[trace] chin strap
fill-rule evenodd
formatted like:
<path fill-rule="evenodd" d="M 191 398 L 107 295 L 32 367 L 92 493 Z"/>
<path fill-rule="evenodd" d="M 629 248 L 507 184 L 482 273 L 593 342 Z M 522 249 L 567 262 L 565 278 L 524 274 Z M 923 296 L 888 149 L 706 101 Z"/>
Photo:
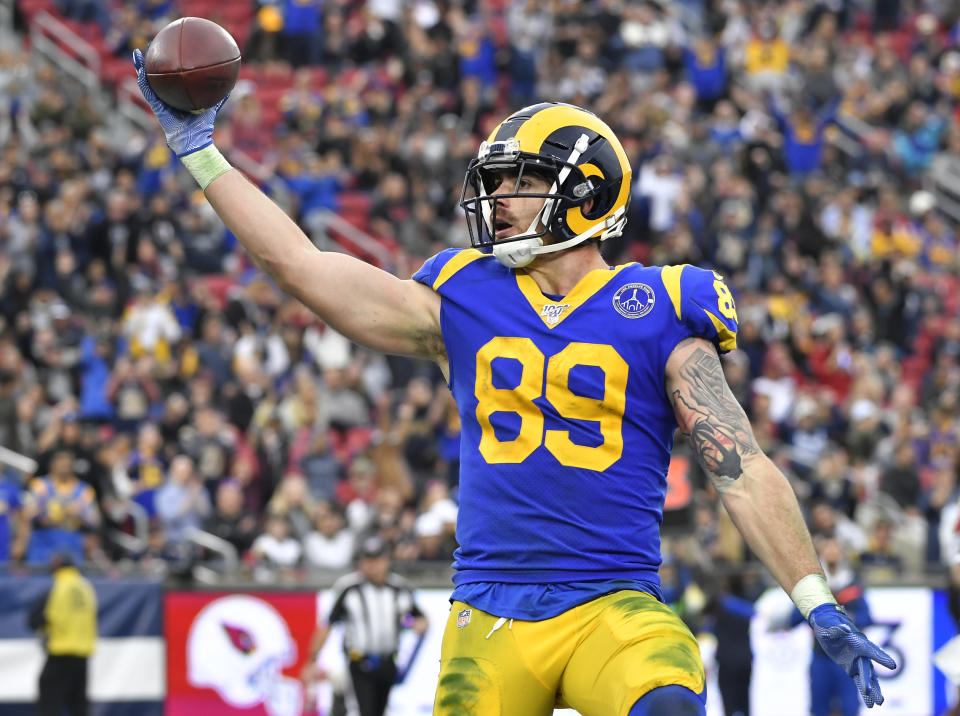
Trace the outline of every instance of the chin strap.
<path fill-rule="evenodd" d="M 544 245 L 540 237 L 535 237 L 510 241 L 494 245 L 492 253 L 501 263 L 509 268 L 522 268 L 530 264 L 537 255 L 556 252 L 571 248 L 594 236 L 598 228 L 602 226 L 603 230 L 598 238 L 602 241 L 609 237 L 618 235 L 622 232 L 625 221 L 625 206 L 612 214 L 599 224 L 595 224 L 585 231 L 570 239 L 559 243 Z"/>

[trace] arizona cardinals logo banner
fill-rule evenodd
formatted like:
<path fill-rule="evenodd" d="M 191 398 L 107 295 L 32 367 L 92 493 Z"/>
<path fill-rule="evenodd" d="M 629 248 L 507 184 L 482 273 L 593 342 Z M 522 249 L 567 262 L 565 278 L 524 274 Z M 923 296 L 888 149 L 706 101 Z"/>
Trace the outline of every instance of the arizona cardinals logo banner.
<path fill-rule="evenodd" d="M 308 652 L 309 640 L 317 622 L 317 596 L 312 592 L 260 593 L 170 592 L 165 599 L 165 631 L 167 639 L 167 667 L 168 689 L 165 712 L 169 715 L 195 713 L 211 716 L 236 713 L 239 709 L 251 716 L 301 716 L 304 708 L 304 690 L 298 678 Z"/>

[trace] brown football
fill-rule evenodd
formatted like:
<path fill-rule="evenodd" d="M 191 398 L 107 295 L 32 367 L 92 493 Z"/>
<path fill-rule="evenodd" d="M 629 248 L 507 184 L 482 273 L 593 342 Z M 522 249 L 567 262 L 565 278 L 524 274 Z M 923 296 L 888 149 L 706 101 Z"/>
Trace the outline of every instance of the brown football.
<path fill-rule="evenodd" d="M 213 22 L 199 17 L 183 17 L 165 26 L 149 44 L 144 60 L 144 68 L 150 87 L 167 104 L 184 111 L 196 111 L 214 106 L 228 94 L 237 81 L 241 60 L 239 48 L 233 37 L 225 29 Z"/>

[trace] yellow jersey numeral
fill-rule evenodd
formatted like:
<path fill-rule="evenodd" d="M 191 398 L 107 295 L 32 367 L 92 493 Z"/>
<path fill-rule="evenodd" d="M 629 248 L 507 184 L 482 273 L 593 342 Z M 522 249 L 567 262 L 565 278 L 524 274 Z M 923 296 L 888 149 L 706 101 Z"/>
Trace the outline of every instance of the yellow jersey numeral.
<path fill-rule="evenodd" d="M 573 342 L 547 360 L 529 337 L 495 337 L 477 352 L 475 389 L 478 402 L 476 413 L 481 429 L 480 451 L 487 463 L 521 463 L 542 443 L 562 465 L 599 471 L 609 468 L 621 457 L 623 449 L 622 423 L 625 410 L 628 364 L 611 345 Z M 580 445 L 571 441 L 568 430 L 544 430 L 544 415 L 534 401 L 543 394 L 561 417 L 598 423 L 603 442 L 596 446 Z M 599 367 L 604 373 L 604 391 L 600 400 L 575 394 L 569 388 L 569 372 L 578 365 Z M 521 376 L 517 387 L 506 389 L 493 387 L 492 361 L 499 357 L 515 359 L 521 364 Z M 498 412 L 516 413 L 521 421 L 517 436 L 511 440 L 499 440 L 494 432 L 490 416 Z M 544 376 L 546 372 L 546 387 L 544 392 Z"/>

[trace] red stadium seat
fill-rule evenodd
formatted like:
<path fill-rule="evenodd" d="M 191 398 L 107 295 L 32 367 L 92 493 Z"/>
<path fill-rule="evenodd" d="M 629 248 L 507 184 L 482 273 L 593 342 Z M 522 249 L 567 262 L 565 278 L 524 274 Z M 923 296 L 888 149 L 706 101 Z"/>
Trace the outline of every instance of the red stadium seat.
<path fill-rule="evenodd" d="M 30 23 L 34 15 L 39 11 L 44 10 L 54 15 L 58 15 L 52 0 L 20 0 L 19 5 L 19 9 L 28 23 Z"/>
<path fill-rule="evenodd" d="M 198 279 L 205 287 L 218 303 L 221 308 L 226 305 L 228 292 L 235 284 L 233 277 L 226 275 L 208 275 Z"/>
<path fill-rule="evenodd" d="M 368 215 L 372 206 L 372 199 L 367 193 L 361 192 L 343 192 L 338 197 L 338 203 L 339 211 L 344 214 L 353 213 L 358 213 Z"/>

